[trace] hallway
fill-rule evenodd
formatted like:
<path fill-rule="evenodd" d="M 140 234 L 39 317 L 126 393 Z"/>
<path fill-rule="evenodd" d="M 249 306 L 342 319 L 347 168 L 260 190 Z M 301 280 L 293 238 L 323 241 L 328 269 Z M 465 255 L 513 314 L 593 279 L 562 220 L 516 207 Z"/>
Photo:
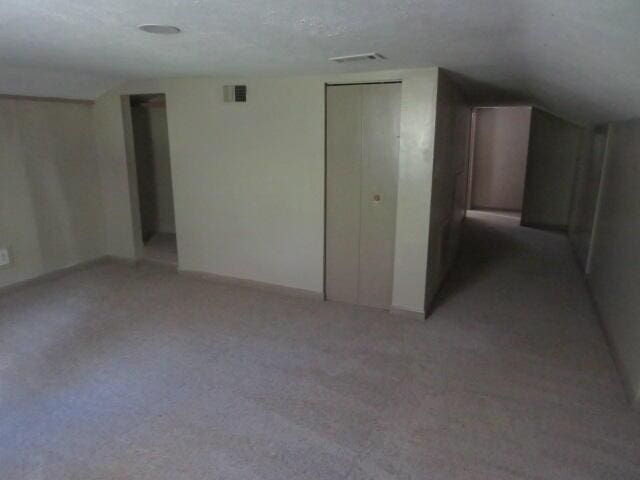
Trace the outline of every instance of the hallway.
<path fill-rule="evenodd" d="M 465 223 L 459 258 L 440 294 L 438 304 L 428 322 L 431 337 L 455 342 L 446 349 L 447 400 L 443 399 L 437 417 L 445 415 L 452 424 L 440 442 L 458 446 L 467 436 L 470 450 L 477 450 L 477 461 L 481 463 L 510 465 L 513 470 L 491 478 L 610 478 L 623 479 L 640 478 L 640 415 L 631 410 L 613 361 L 566 237 L 562 234 L 521 227 L 516 216 L 469 210 Z"/>

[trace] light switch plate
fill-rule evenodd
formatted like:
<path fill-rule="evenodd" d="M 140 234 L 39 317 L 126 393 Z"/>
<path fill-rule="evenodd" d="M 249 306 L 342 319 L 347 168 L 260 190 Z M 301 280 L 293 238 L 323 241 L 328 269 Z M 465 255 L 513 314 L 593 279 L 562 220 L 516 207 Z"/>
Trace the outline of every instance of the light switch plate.
<path fill-rule="evenodd" d="M 8 266 L 11 262 L 9 251 L 8 247 L 0 247 L 0 267 Z"/>

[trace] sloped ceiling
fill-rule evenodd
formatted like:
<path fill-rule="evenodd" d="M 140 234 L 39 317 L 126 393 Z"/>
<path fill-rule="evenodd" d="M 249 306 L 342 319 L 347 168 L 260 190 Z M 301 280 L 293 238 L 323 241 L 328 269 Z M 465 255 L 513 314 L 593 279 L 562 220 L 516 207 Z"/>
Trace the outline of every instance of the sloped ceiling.
<path fill-rule="evenodd" d="M 92 98 L 126 79 L 205 75 L 282 75 L 417 67 L 437 65 L 454 72 L 470 96 L 482 102 L 488 95 L 531 100 L 552 111 L 581 122 L 595 122 L 640 117 L 640 0 L 0 0 L 0 93 L 85 98 Z M 358 64 L 331 64 L 328 57 L 374 51 L 385 55 L 387 60 Z M 184 33 L 173 36 L 149 35 L 136 29 L 141 23 L 166 23 L 180 26 Z"/>

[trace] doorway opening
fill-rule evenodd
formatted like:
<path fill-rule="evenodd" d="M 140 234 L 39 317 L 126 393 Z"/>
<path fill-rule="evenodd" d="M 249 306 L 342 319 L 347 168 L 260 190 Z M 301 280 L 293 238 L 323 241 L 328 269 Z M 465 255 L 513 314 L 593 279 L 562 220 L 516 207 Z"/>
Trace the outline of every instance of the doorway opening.
<path fill-rule="evenodd" d="M 460 138 L 468 147 L 467 153 L 466 201 L 461 202 L 466 208 L 455 251 L 449 250 L 449 262 L 443 262 L 446 266 L 435 270 L 447 272 L 426 309 L 430 314 L 450 303 L 454 298 L 462 296 L 466 290 L 475 287 L 520 253 L 523 247 L 521 236 L 528 233 L 520 227 L 525 195 L 532 112 L 532 107 L 527 105 L 506 106 L 504 105 L 471 107 L 471 120 L 467 138 Z M 441 243 L 446 244 L 447 237 Z"/>
<path fill-rule="evenodd" d="M 467 210 L 479 210 L 503 215 L 520 219 L 523 206 L 531 121 L 531 106 L 498 106 L 496 107 L 478 107 L 473 109 L 472 117 L 469 179 L 467 201 Z"/>
<path fill-rule="evenodd" d="M 143 94 L 130 96 L 129 101 L 135 162 L 140 221 L 140 233 L 143 246 L 140 255 L 145 260 L 176 266 L 178 261 L 173 194 L 173 186 L 171 168 L 165 94 Z"/>
<path fill-rule="evenodd" d="M 325 299 L 390 310 L 392 300 L 399 150 L 401 82 L 386 82 L 380 83 L 326 85 L 326 150 L 325 217 Z"/>

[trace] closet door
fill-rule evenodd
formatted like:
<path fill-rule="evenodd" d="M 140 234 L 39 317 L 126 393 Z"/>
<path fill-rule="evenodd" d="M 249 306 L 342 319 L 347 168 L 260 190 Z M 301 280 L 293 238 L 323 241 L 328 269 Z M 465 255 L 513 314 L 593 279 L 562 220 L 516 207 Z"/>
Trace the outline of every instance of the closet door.
<path fill-rule="evenodd" d="M 359 248 L 360 224 L 360 198 L 362 143 L 362 88 L 358 85 L 327 87 L 326 104 L 326 218 L 325 269 L 325 292 L 327 299 L 352 303 L 358 303 Z"/>
<path fill-rule="evenodd" d="M 359 304 L 389 309 L 392 298 L 398 175 L 398 157 L 400 118 L 400 102 L 401 84 L 395 84 L 375 84 L 363 85 L 362 133 L 361 217 L 360 236 L 359 287 Z"/>
<path fill-rule="evenodd" d="M 390 307 L 392 294 L 398 166 L 398 157 L 401 84 L 366 84 L 327 87 L 326 257 L 325 288 L 327 299 L 384 308 Z"/>

